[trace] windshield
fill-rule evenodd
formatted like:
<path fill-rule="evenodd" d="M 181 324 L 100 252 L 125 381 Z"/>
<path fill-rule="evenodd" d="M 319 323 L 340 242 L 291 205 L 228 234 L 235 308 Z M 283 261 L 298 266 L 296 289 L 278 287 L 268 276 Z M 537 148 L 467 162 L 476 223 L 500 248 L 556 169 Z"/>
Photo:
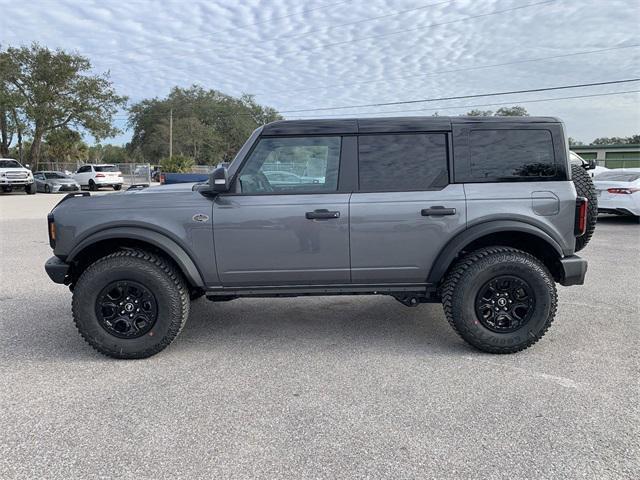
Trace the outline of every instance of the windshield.
<path fill-rule="evenodd" d="M 0 160 L 0 168 L 23 168 L 21 164 L 15 160 Z"/>
<path fill-rule="evenodd" d="M 596 180 L 600 181 L 603 180 L 609 181 L 628 182 L 633 182 L 640 179 L 640 172 L 604 172 L 596 176 Z"/>
<path fill-rule="evenodd" d="M 47 179 L 64 179 L 68 178 L 67 176 L 61 173 L 57 172 L 49 172 L 44 174 Z"/>
<path fill-rule="evenodd" d="M 96 166 L 94 167 L 96 172 L 117 172 L 119 171 L 117 167 L 112 165 L 107 165 L 103 166 Z"/>

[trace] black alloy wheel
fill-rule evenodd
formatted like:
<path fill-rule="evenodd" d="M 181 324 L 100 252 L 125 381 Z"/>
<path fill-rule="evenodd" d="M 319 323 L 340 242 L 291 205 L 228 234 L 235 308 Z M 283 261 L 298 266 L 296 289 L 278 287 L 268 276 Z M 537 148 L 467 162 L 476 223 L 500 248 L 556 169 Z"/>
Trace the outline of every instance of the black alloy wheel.
<path fill-rule="evenodd" d="M 507 333 L 515 331 L 524 326 L 531 317 L 535 307 L 535 298 L 531 286 L 524 279 L 511 275 L 501 275 L 490 280 L 481 287 L 476 297 L 475 308 L 478 320 L 488 329 L 497 333 Z"/>
<path fill-rule="evenodd" d="M 138 338 L 144 335 L 152 329 L 157 319 L 158 313 L 158 304 L 155 297 L 149 289 L 137 282 L 128 281 L 117 281 L 109 284 L 101 291 L 96 300 L 95 313 L 99 323 L 108 333 L 116 337 L 129 339 Z"/>

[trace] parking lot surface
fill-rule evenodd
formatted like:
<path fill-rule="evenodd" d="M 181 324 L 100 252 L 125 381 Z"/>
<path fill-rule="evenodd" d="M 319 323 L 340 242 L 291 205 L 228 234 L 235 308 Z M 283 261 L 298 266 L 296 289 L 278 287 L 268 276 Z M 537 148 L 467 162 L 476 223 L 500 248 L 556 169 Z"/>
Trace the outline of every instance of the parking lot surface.
<path fill-rule="evenodd" d="M 175 343 L 156 357 L 137 361 L 113 361 L 93 351 L 77 334 L 71 316 L 71 294 L 67 288 L 50 282 L 42 267 L 49 255 L 45 215 L 62 196 L 13 194 L 0 196 L 0 241 L 2 290 L 0 294 L 0 478 L 454 478 L 503 479 L 526 478 L 640 478 L 640 226 L 624 218 L 601 218 L 591 243 L 582 254 L 590 261 L 586 286 L 561 287 L 558 315 L 548 334 L 535 346 L 516 355 L 500 356 L 478 353 L 458 338 L 446 323 L 440 304 L 408 308 L 389 297 L 326 297 L 291 299 L 246 299 L 223 303 L 196 300 L 186 327 Z"/>

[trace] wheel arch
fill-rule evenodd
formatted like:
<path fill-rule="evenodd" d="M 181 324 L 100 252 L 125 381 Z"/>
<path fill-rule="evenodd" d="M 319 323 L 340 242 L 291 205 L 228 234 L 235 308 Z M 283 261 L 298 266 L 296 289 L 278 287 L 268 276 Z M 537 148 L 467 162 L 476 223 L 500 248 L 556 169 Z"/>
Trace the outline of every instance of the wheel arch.
<path fill-rule="evenodd" d="M 516 248 L 530 253 L 541 260 L 548 268 L 556 281 L 560 281 L 562 274 L 560 260 L 563 256 L 562 248 L 551 236 L 536 226 L 517 221 L 492 221 L 472 226 L 465 230 L 452 239 L 440 252 L 429 273 L 427 281 L 433 284 L 438 284 L 444 277 L 454 262 L 460 255 L 488 246 L 506 246 Z"/>
<path fill-rule="evenodd" d="M 113 228 L 97 232 L 84 239 L 74 247 L 66 258 L 66 262 L 75 266 L 74 270 L 80 272 L 91 263 L 101 257 L 123 248 L 140 248 L 161 254 L 173 262 L 182 273 L 189 284 L 193 288 L 202 288 L 206 285 L 196 264 L 183 247 L 165 235 L 161 233 L 141 228 L 121 227 Z"/>

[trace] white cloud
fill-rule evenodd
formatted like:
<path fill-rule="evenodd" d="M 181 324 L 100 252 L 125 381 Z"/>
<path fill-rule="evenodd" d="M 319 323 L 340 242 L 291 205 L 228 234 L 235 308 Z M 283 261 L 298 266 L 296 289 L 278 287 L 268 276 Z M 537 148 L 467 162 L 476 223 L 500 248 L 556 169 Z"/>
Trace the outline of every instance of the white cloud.
<path fill-rule="evenodd" d="M 357 0 L 342 2 L 336 0 L 210 1 L 91 1 L 69 0 L 22 2 L 0 0 L 0 43 L 15 45 L 37 41 L 47 46 L 75 50 L 90 57 L 97 71 L 110 70 L 118 91 L 134 100 L 167 94 L 171 86 L 197 84 L 232 94 L 259 93 L 258 100 L 282 110 L 392 101 L 582 83 L 640 76 L 640 47 L 534 62 L 437 74 L 435 72 L 640 43 L 637 27 L 640 20 L 640 1 L 558 1 L 496 14 L 489 13 L 537 3 L 542 0 L 397 0 Z M 525 104 L 531 113 L 564 117 L 571 135 L 585 141 L 604 135 L 628 135 L 640 131 L 639 95 L 626 95 Z M 637 84 L 466 101 L 442 102 L 424 108 L 485 103 L 639 89 Z M 441 109 L 439 114 L 460 114 L 464 109 Z M 356 110 L 373 113 L 399 108 L 377 108 Z"/>

